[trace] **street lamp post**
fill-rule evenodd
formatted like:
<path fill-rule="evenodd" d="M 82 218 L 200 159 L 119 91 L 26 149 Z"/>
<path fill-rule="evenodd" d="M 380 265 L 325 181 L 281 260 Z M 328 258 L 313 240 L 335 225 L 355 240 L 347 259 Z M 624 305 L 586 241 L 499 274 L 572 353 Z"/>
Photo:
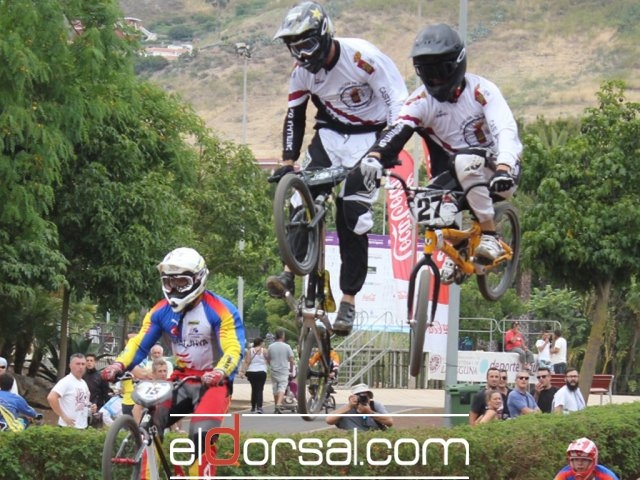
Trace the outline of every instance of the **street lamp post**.
<path fill-rule="evenodd" d="M 247 140 L 247 73 L 248 61 L 251 57 L 251 46 L 245 43 L 235 43 L 236 53 L 237 55 L 243 58 L 244 62 L 243 67 L 243 102 L 242 125 L 242 141 L 246 146 Z"/>

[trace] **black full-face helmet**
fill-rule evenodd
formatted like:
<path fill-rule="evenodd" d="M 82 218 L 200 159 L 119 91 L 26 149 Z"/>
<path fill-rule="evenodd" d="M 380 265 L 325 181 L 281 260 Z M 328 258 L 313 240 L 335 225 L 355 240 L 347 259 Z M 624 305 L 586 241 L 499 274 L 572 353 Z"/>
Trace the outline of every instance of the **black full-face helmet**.
<path fill-rule="evenodd" d="M 455 100 L 457 89 L 462 86 L 466 69 L 466 52 L 464 44 L 456 31 L 443 23 L 426 27 L 417 34 L 411 53 L 416 73 L 421 79 L 430 95 L 440 102 Z"/>
<path fill-rule="evenodd" d="M 297 61 L 299 65 L 314 74 L 319 72 L 325 64 L 330 51 L 334 32 L 332 22 L 325 12 L 322 6 L 314 2 L 305 2 L 293 8 L 288 12 L 274 38 L 281 38 L 287 46 L 291 54 Z"/>

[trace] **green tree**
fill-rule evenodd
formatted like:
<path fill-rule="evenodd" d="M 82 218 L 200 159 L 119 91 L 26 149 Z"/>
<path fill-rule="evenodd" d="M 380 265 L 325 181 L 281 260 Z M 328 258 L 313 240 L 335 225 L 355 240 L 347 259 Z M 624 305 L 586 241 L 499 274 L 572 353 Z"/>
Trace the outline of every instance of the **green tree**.
<path fill-rule="evenodd" d="M 590 389 L 591 377 L 595 372 L 605 334 L 612 288 L 626 283 L 640 268 L 640 211 L 636 208 L 640 202 L 637 187 L 640 177 L 640 171 L 637 167 L 640 132 L 639 105 L 626 100 L 623 82 L 611 81 L 603 84 L 598 94 L 599 106 L 586 110 L 579 134 L 570 137 L 565 144 L 546 149 L 539 138 L 526 136 L 527 169 L 521 185 L 522 190 L 536 195 L 536 202 L 523 218 L 525 255 L 557 282 L 584 293 L 593 292 L 594 303 L 588 314 L 592 324 L 581 372 L 581 388 L 586 397 Z"/>

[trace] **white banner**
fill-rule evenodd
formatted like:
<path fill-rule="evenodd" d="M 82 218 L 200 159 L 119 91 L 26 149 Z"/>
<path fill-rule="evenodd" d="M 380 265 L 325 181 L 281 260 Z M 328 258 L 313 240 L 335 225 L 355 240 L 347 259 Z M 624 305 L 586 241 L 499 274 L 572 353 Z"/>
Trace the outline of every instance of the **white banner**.
<path fill-rule="evenodd" d="M 491 367 L 507 370 L 508 382 L 515 382 L 516 373 L 519 369 L 519 356 L 515 353 L 475 351 L 458 351 L 457 382 L 485 382 L 487 370 Z M 436 353 L 429 355 L 429 367 L 428 378 L 436 380 L 445 380 L 446 366 L 445 361 L 446 355 Z"/>
<path fill-rule="evenodd" d="M 392 255 L 389 236 L 369 234 L 369 252 L 368 273 L 364 286 L 356 298 L 356 312 L 357 316 L 355 328 L 369 330 L 403 331 L 408 333 L 407 312 L 408 280 L 394 278 L 392 263 Z M 446 352 L 446 340 L 449 290 L 447 286 L 440 286 L 440 301 L 437 311 L 434 327 L 428 328 L 425 345 L 426 351 L 441 353 Z M 329 231 L 326 237 L 326 267 L 330 272 L 332 291 L 337 304 L 342 296 L 339 286 L 340 258 L 337 234 Z M 442 262 L 443 254 L 435 254 L 434 259 L 439 266 Z M 422 251 L 423 243 L 421 240 L 416 250 L 419 255 Z M 332 322 L 335 315 L 331 315 Z"/>

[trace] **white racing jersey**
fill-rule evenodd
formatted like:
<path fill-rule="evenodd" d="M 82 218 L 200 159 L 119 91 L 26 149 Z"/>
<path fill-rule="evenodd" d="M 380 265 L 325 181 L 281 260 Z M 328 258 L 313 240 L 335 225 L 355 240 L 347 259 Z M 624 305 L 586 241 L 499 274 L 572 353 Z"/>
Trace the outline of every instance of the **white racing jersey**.
<path fill-rule="evenodd" d="M 503 164 L 515 168 L 523 148 L 518 136 L 517 124 L 507 103 L 497 86 L 490 81 L 477 75 L 466 73 L 466 86 L 456 102 L 439 102 L 429 95 L 424 85 L 415 90 L 404 104 L 396 122 L 397 126 L 406 125 L 427 135 L 450 154 L 474 147 L 479 147 L 492 150 L 497 156 L 496 164 Z M 384 151 L 382 144 L 379 150 Z"/>
<path fill-rule="evenodd" d="M 394 121 L 408 93 L 402 76 L 391 59 L 368 41 L 354 38 L 335 38 L 337 58 L 327 67 L 314 74 L 297 65 L 292 72 L 289 84 L 288 106 L 290 118 L 292 110 L 302 106 L 311 98 L 318 110 L 316 118 L 316 127 L 327 128 L 343 133 L 361 133 L 378 131 Z M 284 148 L 285 152 L 299 152 L 304 126 L 303 119 L 287 118 L 284 135 L 285 139 Z M 298 157 L 285 154 L 284 158 Z"/>

